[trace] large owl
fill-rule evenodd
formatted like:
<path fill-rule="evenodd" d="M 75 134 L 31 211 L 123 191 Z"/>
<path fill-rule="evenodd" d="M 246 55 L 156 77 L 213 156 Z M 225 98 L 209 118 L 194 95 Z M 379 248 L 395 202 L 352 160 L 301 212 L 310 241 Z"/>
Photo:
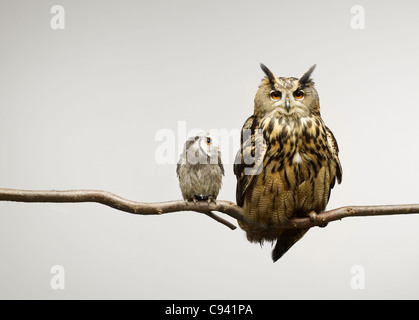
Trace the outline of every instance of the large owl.
<path fill-rule="evenodd" d="M 190 138 L 186 142 L 184 148 L 177 165 L 177 173 L 182 194 L 185 201 L 215 201 L 218 195 L 222 182 L 222 177 L 224 174 L 224 168 L 221 159 L 221 155 L 217 139 L 207 134 L 200 134 Z"/>
<path fill-rule="evenodd" d="M 289 77 L 276 77 L 264 64 L 260 65 L 266 76 L 261 83 L 255 97 L 254 114 L 248 118 L 242 129 L 241 148 L 237 154 L 234 166 L 234 172 L 237 178 L 236 200 L 238 205 L 243 208 L 246 218 L 257 223 L 249 225 L 239 221 L 240 227 L 245 230 L 248 240 L 252 242 L 277 241 L 271 258 L 276 261 L 296 242 L 306 233 L 308 229 L 285 229 L 280 226 L 292 217 L 314 216 L 313 212 L 320 213 L 325 209 L 336 180 L 340 184 L 342 177 L 342 170 L 338 155 L 338 144 L 333 134 L 321 119 L 318 94 L 311 78 L 315 65 L 299 78 Z"/>

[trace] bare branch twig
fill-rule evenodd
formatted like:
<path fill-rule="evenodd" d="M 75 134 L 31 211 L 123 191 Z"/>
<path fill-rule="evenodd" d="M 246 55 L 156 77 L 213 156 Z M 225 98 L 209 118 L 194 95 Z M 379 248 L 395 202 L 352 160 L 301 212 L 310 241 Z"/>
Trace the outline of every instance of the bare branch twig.
<path fill-rule="evenodd" d="M 174 212 L 183 211 L 193 211 L 203 213 L 233 230 L 237 228 L 232 223 L 216 215 L 211 211 L 218 211 L 227 214 L 236 219 L 245 221 L 241 213 L 241 209 L 233 203 L 228 201 L 217 201 L 217 203 L 197 202 L 198 203 L 186 202 L 182 200 L 150 203 L 138 202 L 125 199 L 108 191 L 94 190 L 76 190 L 60 191 L 52 190 L 48 191 L 32 190 L 23 190 L 0 188 L 0 201 L 30 202 L 47 203 L 79 203 L 88 202 L 99 203 L 123 211 L 133 214 L 148 215 L 157 215 Z"/>
<path fill-rule="evenodd" d="M 228 215 L 235 219 L 248 223 L 255 223 L 247 220 L 244 216 L 242 209 L 232 202 L 218 199 L 216 203 L 199 202 L 195 203 L 181 200 L 151 203 L 147 203 L 128 200 L 107 191 L 93 190 L 45 191 L 23 190 L 0 188 L 0 201 L 33 202 L 66 203 L 75 203 L 90 202 L 99 203 L 123 211 L 133 214 L 146 215 L 157 215 L 182 211 L 193 211 L 205 214 L 219 222 L 227 226 L 231 229 L 235 229 L 234 225 L 213 213 L 212 211 L 217 211 Z M 310 228 L 316 226 L 323 226 L 330 222 L 342 219 L 347 217 L 364 216 L 392 215 L 401 214 L 419 214 L 419 204 L 405 204 L 403 205 L 354 206 L 348 206 L 330 210 L 317 214 L 317 218 L 314 222 L 308 217 L 290 219 L 288 223 L 283 226 L 285 228 Z"/>

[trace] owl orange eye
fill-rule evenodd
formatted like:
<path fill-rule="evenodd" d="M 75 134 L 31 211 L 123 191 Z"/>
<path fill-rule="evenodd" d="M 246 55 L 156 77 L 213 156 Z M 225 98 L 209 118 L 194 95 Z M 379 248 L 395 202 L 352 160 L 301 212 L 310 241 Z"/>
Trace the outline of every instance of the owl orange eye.
<path fill-rule="evenodd" d="M 304 95 L 304 92 L 300 90 L 295 90 L 297 91 L 294 91 L 293 95 L 295 99 L 299 100 L 303 99 Z"/>
<path fill-rule="evenodd" d="M 279 91 L 273 90 L 270 92 L 270 96 L 272 100 L 280 100 L 282 96 L 281 92 Z"/>
<path fill-rule="evenodd" d="M 211 138 L 209 137 L 208 136 L 206 141 L 207 145 L 210 145 L 211 143 Z"/>

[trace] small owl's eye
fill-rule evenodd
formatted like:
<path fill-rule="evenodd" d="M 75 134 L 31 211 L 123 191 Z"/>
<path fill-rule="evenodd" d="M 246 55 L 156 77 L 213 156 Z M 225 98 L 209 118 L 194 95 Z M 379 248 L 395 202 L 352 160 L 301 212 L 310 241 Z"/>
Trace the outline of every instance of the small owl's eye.
<path fill-rule="evenodd" d="M 279 91 L 273 90 L 270 92 L 270 96 L 272 100 L 280 100 L 282 96 L 281 92 Z"/>
<path fill-rule="evenodd" d="M 208 144 L 206 145 L 210 145 L 211 143 L 212 142 L 210 137 L 207 137 L 206 143 Z"/>
<path fill-rule="evenodd" d="M 293 95 L 295 99 L 299 100 L 303 99 L 304 95 L 304 92 L 300 90 L 295 90 L 297 91 L 294 91 Z"/>

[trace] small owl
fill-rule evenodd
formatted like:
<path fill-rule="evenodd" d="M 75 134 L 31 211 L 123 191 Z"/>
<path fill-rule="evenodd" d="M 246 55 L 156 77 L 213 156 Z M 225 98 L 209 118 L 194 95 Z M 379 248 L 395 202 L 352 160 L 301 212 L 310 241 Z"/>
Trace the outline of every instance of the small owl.
<path fill-rule="evenodd" d="M 246 217 L 258 223 L 250 225 L 239 222 L 240 227 L 245 230 L 248 240 L 252 242 L 277 241 L 271 257 L 277 261 L 288 249 L 306 233 L 308 229 L 281 229 L 281 225 L 293 217 L 309 216 L 315 218 L 314 212 L 319 213 L 325 210 L 331 191 L 336 181 L 340 184 L 342 177 L 342 170 L 338 154 L 338 144 L 333 134 L 321 119 L 318 94 L 311 78 L 315 65 L 299 78 L 289 77 L 276 77 L 264 64 L 260 65 L 266 76 L 261 83 L 255 97 L 254 114 L 248 118 L 242 129 L 241 148 L 237 154 L 234 166 L 234 172 L 237 178 L 236 200 L 238 205 L 242 207 Z"/>
<path fill-rule="evenodd" d="M 222 184 L 222 177 L 224 174 L 224 168 L 221 159 L 221 155 L 217 139 L 207 134 L 200 134 L 187 140 L 177 165 L 177 174 L 183 198 L 186 201 L 215 201 L 217 197 Z"/>

